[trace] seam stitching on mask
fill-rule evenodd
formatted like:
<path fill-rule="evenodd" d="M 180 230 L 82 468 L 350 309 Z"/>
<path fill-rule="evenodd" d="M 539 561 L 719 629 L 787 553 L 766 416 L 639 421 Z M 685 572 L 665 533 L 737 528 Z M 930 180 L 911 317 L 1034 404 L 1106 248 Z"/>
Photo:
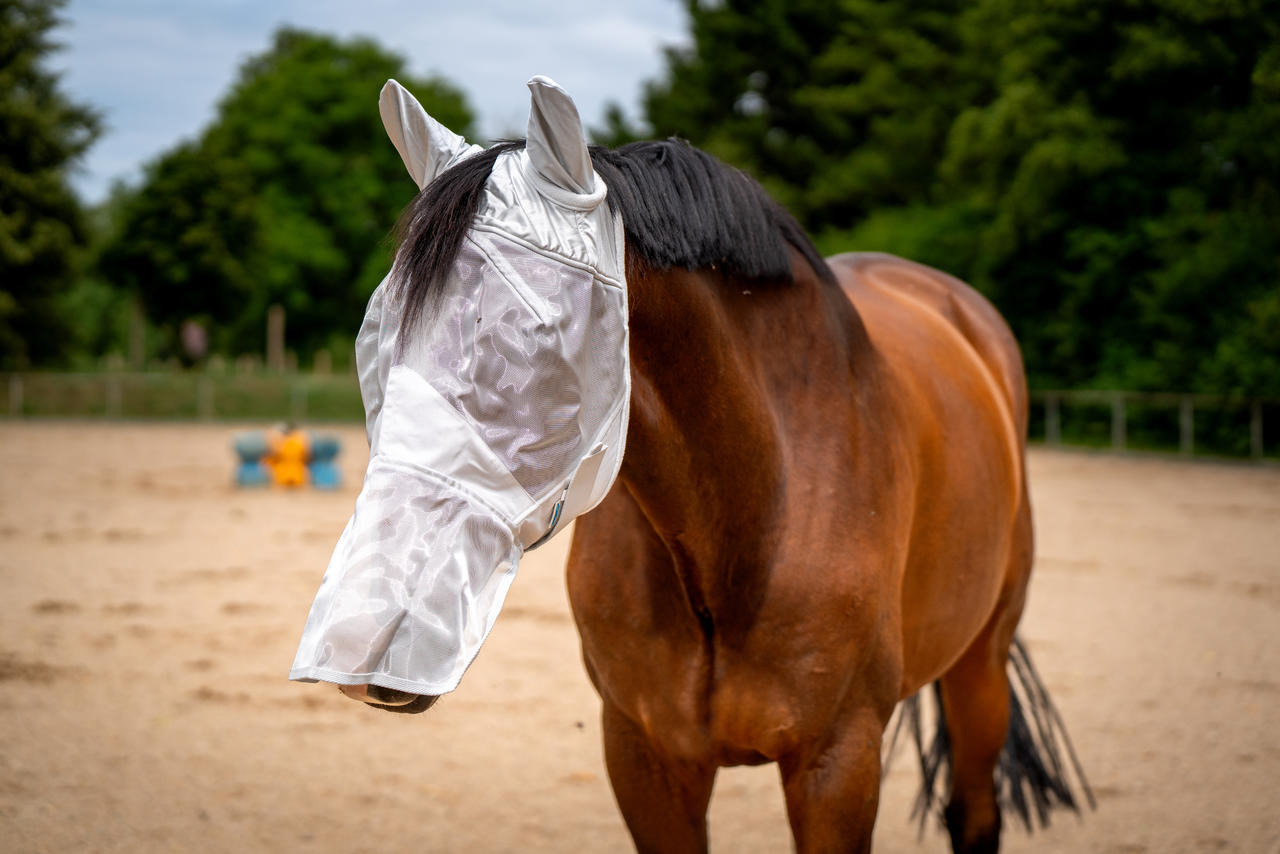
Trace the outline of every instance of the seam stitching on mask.
<path fill-rule="evenodd" d="M 392 366 L 388 373 L 387 386 L 393 380 L 392 373 L 410 373 L 436 396 L 443 405 L 465 424 L 466 428 L 478 439 L 477 443 L 489 456 L 480 460 L 487 468 L 504 472 L 511 477 L 511 487 L 519 489 L 530 504 L 537 506 L 541 500 L 533 495 L 527 488 L 516 479 L 502 458 L 483 437 L 483 424 L 475 419 L 470 412 L 448 400 L 425 376 L 411 366 L 402 362 Z M 373 456 L 399 461 L 399 457 L 380 451 Z M 476 494 L 457 480 L 449 479 L 458 486 L 469 494 Z M 449 477 L 427 466 L 416 466 L 423 471 L 437 472 L 442 477 Z M 516 526 L 526 516 L 527 512 L 517 517 Z M 405 465 L 417 465 L 406 461 Z M 507 521 L 511 521 L 509 517 L 503 516 Z"/>
<path fill-rule="evenodd" d="M 591 449 L 604 442 L 619 411 L 629 404 L 629 386 L 624 386 L 627 392 L 621 399 L 613 404 L 602 419 L 604 426 L 599 429 L 589 441 L 582 443 L 586 450 L 573 463 L 569 468 L 568 479 L 570 483 L 575 479 L 584 460 L 591 455 Z M 513 526 L 518 530 L 534 513 L 540 509 L 549 498 L 567 492 L 567 484 L 558 490 L 551 490 L 513 521 Z M 619 442 L 620 454 L 625 445 L 626 427 L 620 431 L 621 435 Z"/>
<path fill-rule="evenodd" d="M 511 233 L 485 223 L 475 223 L 472 227 L 472 231 L 483 231 L 507 240 L 544 257 L 587 272 L 603 284 L 624 290 L 625 284 L 616 280 L 589 264 L 536 245 L 531 242 Z"/>
<path fill-rule="evenodd" d="M 479 495 L 452 478 L 435 470 L 379 452 L 370 459 L 370 467 L 376 461 L 387 467 L 418 475 L 435 482 L 458 496 L 487 510 L 507 526 L 514 540 L 518 542 L 518 531 L 510 518 Z"/>
<path fill-rule="evenodd" d="M 523 286 L 517 283 L 513 275 L 508 275 L 505 261 L 500 262 L 477 241 L 468 234 L 464 238 L 491 266 L 542 325 L 547 325 L 547 320 L 539 309 L 534 305 L 531 297 L 524 292 Z"/>

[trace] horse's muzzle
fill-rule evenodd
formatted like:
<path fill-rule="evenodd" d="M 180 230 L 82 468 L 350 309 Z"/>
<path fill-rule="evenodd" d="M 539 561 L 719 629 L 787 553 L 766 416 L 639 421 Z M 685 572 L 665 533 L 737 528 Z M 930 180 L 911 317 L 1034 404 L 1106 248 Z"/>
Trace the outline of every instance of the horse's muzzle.
<path fill-rule="evenodd" d="M 370 684 L 364 685 L 338 685 L 339 690 L 348 697 L 386 711 L 408 714 L 416 714 L 427 710 L 439 699 L 438 695 L 417 695 Z"/>

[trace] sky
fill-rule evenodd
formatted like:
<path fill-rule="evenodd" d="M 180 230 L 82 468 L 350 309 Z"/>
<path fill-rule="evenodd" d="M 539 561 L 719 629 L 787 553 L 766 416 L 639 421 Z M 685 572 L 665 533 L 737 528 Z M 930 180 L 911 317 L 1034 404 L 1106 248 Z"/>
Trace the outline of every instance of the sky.
<path fill-rule="evenodd" d="M 65 22 L 52 36 L 65 47 L 51 57 L 49 66 L 61 72 L 63 89 L 72 100 L 90 105 L 102 112 L 106 129 L 72 177 L 75 188 L 88 203 L 102 201 L 115 179 L 137 180 L 142 165 L 185 138 L 195 137 L 214 117 L 217 101 L 231 85 L 243 60 L 268 48 L 274 31 L 285 24 L 344 37 L 367 36 L 405 57 L 414 75 L 440 74 L 465 91 L 481 131 L 488 139 L 523 134 L 528 110 L 527 78 L 540 73 L 553 78 L 572 95 L 587 126 L 602 125 L 605 106 L 615 100 L 636 118 L 643 81 L 662 75 L 662 48 L 687 42 L 685 13 L 680 0 L 448 0 L 179 0 L 71 0 L 61 13 Z M 377 91 L 369 96 L 370 111 L 376 111 Z"/>

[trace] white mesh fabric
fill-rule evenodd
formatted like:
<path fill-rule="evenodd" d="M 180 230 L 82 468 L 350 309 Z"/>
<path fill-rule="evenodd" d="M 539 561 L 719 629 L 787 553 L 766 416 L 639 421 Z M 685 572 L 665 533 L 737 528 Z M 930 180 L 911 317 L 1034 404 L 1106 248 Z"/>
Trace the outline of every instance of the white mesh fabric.
<path fill-rule="evenodd" d="M 293 678 L 317 679 L 344 684 L 374 683 L 409 692 L 435 694 L 452 690 L 488 633 L 515 572 L 520 553 L 511 530 L 492 509 L 428 474 L 379 457 L 372 460 L 355 512 L 331 560 L 330 571 L 341 571 L 340 583 L 324 584 L 313 608 L 313 617 L 325 631 L 305 632 Z"/>
<path fill-rule="evenodd" d="M 357 340 L 357 360 L 370 437 L 370 464 L 353 516 L 337 545 L 305 627 L 290 679 L 376 685 L 423 695 L 453 691 L 495 622 L 523 551 L 602 500 L 616 476 L 623 451 L 630 393 L 625 282 L 620 273 L 622 227 L 595 195 L 594 208 L 578 210 L 550 201 L 526 185 L 522 152 L 498 159 L 486 190 L 486 202 L 446 281 L 439 307 L 399 346 L 401 307 L 385 283 L 373 296 Z"/>

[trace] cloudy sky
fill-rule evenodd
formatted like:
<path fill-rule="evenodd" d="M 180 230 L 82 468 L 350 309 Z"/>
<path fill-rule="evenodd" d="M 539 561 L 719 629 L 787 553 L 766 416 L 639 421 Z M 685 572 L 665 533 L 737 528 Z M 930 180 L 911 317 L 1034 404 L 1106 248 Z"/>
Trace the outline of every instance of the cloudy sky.
<path fill-rule="evenodd" d="M 87 202 L 103 199 L 114 178 L 136 179 L 140 165 L 185 137 L 196 135 L 213 117 L 215 106 L 245 58 L 268 48 L 273 30 L 285 24 L 343 36 L 366 35 L 406 57 L 414 74 L 441 73 L 463 89 L 480 118 L 480 130 L 490 138 L 523 132 L 529 98 L 523 83 L 534 74 L 547 74 L 571 92 L 587 125 L 600 124 L 607 101 L 616 100 L 635 116 L 642 82 L 662 72 L 661 47 L 685 42 L 685 14 L 679 0 L 523 0 L 214 0 L 71 0 L 62 13 L 67 22 L 53 34 L 64 46 L 50 64 L 64 73 L 63 86 L 72 99 L 94 105 L 104 114 L 107 128 L 73 181 Z M 376 110 L 376 92 L 370 92 L 370 110 Z"/>

